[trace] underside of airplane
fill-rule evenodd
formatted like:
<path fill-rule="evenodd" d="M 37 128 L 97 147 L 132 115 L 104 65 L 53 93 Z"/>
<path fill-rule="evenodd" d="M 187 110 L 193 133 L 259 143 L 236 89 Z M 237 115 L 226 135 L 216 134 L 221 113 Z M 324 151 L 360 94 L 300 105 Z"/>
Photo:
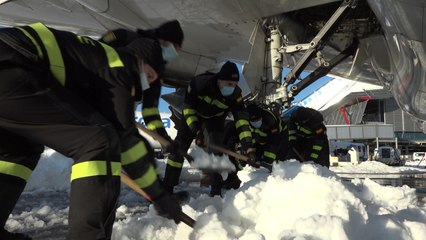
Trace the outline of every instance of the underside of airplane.
<path fill-rule="evenodd" d="M 180 21 L 185 34 L 183 48 L 178 59 L 167 64 L 165 82 L 173 87 L 185 86 L 193 76 L 207 71 L 216 72 L 225 60 L 235 61 L 243 66 L 243 75 L 250 89 L 248 96 L 264 103 L 276 102 L 286 108 L 292 105 L 295 96 L 321 77 L 330 74 L 358 81 L 381 85 L 392 93 L 399 106 L 417 120 L 421 129 L 426 133 L 426 82 L 425 78 L 426 54 L 426 19 L 424 15 L 426 1 L 418 0 L 314 0 L 119 0 L 2 0 L 0 4 L 0 25 L 9 26 L 20 25 L 40 21 L 52 27 L 71 31 L 96 38 L 108 30 L 117 28 L 144 29 L 155 27 L 168 20 L 176 19 Z M 282 68 L 290 68 L 289 74 L 282 76 Z M 305 77 L 301 77 L 301 72 L 310 73 Z"/>

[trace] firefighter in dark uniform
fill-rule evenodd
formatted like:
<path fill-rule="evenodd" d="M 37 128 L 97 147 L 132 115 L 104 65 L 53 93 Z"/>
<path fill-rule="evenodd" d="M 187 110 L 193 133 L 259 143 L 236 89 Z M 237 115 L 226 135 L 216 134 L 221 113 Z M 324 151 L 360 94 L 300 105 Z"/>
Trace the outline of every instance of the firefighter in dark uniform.
<path fill-rule="evenodd" d="M 124 48 L 115 49 L 90 38 L 46 27 L 41 22 L 26 26 L 0 29 L 0 132 L 0 200 L 0 239 L 31 239 L 22 234 L 9 232 L 4 229 L 5 224 L 38 161 L 45 145 L 74 160 L 72 167 L 68 239 L 110 239 L 120 187 L 120 176 L 121 168 L 149 195 L 159 214 L 177 220 L 182 207 L 163 189 L 157 177 L 153 151 L 146 139 L 140 136 L 134 122 L 134 102 L 141 99 L 152 102 L 143 95 L 143 90 L 149 88 L 151 83 L 156 82 L 165 67 L 158 42 L 143 38 L 136 40 Z"/>
<path fill-rule="evenodd" d="M 270 164 L 277 160 L 285 160 L 287 153 L 288 138 L 287 131 L 287 127 L 281 118 L 265 107 L 260 106 L 256 103 L 250 103 L 247 107 L 253 138 L 255 145 L 258 160 L 266 162 Z"/>
<path fill-rule="evenodd" d="M 172 20 L 162 24 L 156 28 L 146 30 L 140 29 L 135 30 L 137 31 L 132 31 L 125 29 L 117 29 L 109 31 L 103 35 L 100 39 L 100 41 L 109 45 L 113 47 L 121 47 L 125 46 L 138 38 L 143 37 L 150 38 L 158 40 L 162 49 L 163 59 L 166 61 L 170 61 L 174 59 L 178 56 L 178 52 L 181 50 L 184 37 L 184 33 L 178 20 Z"/>
<path fill-rule="evenodd" d="M 307 161 L 311 160 L 320 165 L 327 167 L 330 165 L 329 158 L 329 147 L 328 138 L 326 132 L 326 128 L 323 122 L 323 117 L 321 113 L 311 108 L 299 107 L 290 115 L 288 126 L 288 132 L 289 150 L 288 159 L 297 159 L 303 161 Z"/>
<path fill-rule="evenodd" d="M 213 144 L 220 145 L 223 141 L 225 122 L 228 112 L 232 112 L 237 130 L 239 134 L 239 138 L 247 153 L 251 155 L 255 151 L 251 146 L 252 138 L 250 132 L 247 113 L 242 99 L 241 90 L 237 85 L 239 78 L 239 72 L 235 63 L 227 61 L 221 68 L 220 72 L 216 74 L 205 74 L 196 76 L 191 82 L 186 93 L 183 111 L 183 115 L 177 129 L 178 129 L 177 135 L 174 141 L 181 152 L 186 152 L 195 137 L 196 145 L 203 146 L 206 140 Z M 164 180 L 164 185 L 169 192 L 173 192 L 173 189 L 178 183 L 184 159 L 179 153 L 173 153 L 168 156 Z M 221 195 L 221 187 L 222 179 L 219 173 L 213 173 L 208 177 L 211 187 L 210 196 Z M 208 135 L 208 139 L 204 139 L 204 129 Z"/>
<path fill-rule="evenodd" d="M 167 62 L 172 60 L 178 57 L 178 53 L 181 49 L 184 37 L 184 34 L 179 22 L 176 19 L 162 24 L 156 28 L 145 30 L 139 29 L 136 31 L 132 31 L 125 29 L 117 29 L 109 31 L 102 36 L 99 41 L 107 44 L 113 47 L 123 47 L 135 40 L 142 37 L 158 40 L 161 46 L 163 59 Z M 150 88 L 144 91 L 144 97 L 148 101 L 143 101 L 141 113 L 147 128 L 155 131 L 167 140 L 172 141 L 165 129 L 158 109 L 159 101 L 163 79 L 160 79 L 160 81 L 156 81 L 150 85 Z M 169 145 L 169 149 L 163 149 L 168 152 L 173 151 L 173 145 Z"/>

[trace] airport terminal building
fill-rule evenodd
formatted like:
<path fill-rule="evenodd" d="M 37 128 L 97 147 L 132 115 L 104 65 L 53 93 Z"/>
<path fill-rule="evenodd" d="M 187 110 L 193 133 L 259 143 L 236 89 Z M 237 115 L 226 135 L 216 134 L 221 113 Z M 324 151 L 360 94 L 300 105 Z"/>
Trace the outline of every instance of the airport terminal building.
<path fill-rule="evenodd" d="M 341 77 L 333 76 L 333 78 L 315 91 L 299 102 L 298 105 L 314 108 L 322 112 L 327 126 L 327 132 L 330 140 L 345 141 L 353 141 L 367 144 L 370 148 L 370 154 L 376 146 L 381 146 L 388 145 L 399 148 L 402 155 L 411 156 L 413 152 L 426 152 L 426 134 L 422 132 L 417 122 L 409 115 L 400 109 L 393 97 L 391 93 L 380 85 L 349 80 Z"/>

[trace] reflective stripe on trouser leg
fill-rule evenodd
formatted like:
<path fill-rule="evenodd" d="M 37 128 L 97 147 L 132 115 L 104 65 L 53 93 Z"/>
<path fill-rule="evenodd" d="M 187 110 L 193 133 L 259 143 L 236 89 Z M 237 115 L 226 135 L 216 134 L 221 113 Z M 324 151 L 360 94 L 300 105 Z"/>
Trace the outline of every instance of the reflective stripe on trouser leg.
<path fill-rule="evenodd" d="M 31 174 L 38 162 L 41 154 L 44 150 L 44 146 L 33 142 L 23 137 L 0 128 L 0 206 L 0 229 L 4 226 L 10 214 L 13 210 Z"/>

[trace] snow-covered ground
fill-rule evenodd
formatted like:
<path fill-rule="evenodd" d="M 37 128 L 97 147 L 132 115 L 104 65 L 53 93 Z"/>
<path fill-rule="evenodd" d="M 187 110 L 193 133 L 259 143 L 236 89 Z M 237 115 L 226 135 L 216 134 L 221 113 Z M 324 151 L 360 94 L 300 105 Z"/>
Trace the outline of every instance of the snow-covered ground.
<path fill-rule="evenodd" d="M 240 189 L 227 191 L 222 198 L 208 196 L 208 188 L 199 186 L 200 172 L 185 164 L 179 188 L 190 192 L 191 200 L 183 206 L 183 211 L 197 221 L 193 229 L 182 223 L 177 225 L 172 221 L 157 216 L 154 209 L 144 199 L 123 185 L 113 235 L 114 240 L 147 239 L 209 240 L 226 239 L 254 240 L 299 239 L 323 240 L 365 239 L 369 240 L 426 239 L 426 207 L 419 203 L 414 189 L 407 186 L 397 187 L 380 185 L 369 179 L 342 180 L 337 174 L 362 173 L 381 173 L 406 174 L 410 172 L 420 174 L 426 173 L 426 161 L 416 168 L 418 162 L 406 162 L 411 166 L 397 167 L 390 167 L 377 162 L 364 162 L 358 166 L 326 168 L 311 164 L 302 164 L 293 160 L 274 165 L 272 174 L 263 168 L 257 169 L 247 167 L 238 174 L 243 183 Z M 35 239 L 65 239 L 67 222 L 70 160 L 51 150 L 46 150 L 15 210 L 6 225 L 9 230 L 29 233 Z M 165 160 L 159 160 L 159 172 L 164 172 Z"/>

